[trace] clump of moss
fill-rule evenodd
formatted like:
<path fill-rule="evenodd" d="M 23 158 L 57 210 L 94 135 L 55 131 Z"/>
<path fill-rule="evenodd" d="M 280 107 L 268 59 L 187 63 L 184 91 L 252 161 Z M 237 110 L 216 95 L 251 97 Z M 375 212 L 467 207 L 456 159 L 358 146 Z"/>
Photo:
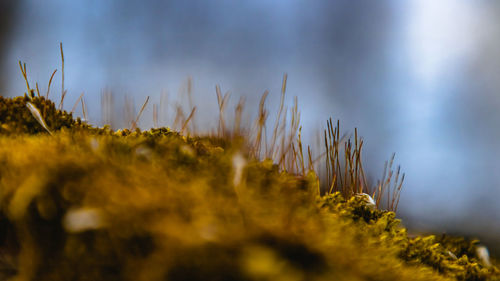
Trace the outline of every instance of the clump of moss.
<path fill-rule="evenodd" d="M 62 128 L 71 129 L 79 128 L 89 126 L 81 122 L 81 118 L 73 119 L 72 114 L 61 110 L 57 110 L 53 102 L 43 97 L 35 97 L 32 92 L 30 96 L 26 95 L 14 98 L 5 98 L 0 96 L 0 134 L 21 134 L 19 133 L 32 134 L 47 133 L 46 129 L 39 123 L 30 111 L 27 106 L 28 103 L 33 104 L 40 113 L 50 130 L 61 130 Z"/>
<path fill-rule="evenodd" d="M 496 266 L 487 266 L 474 256 L 474 243 L 434 236 L 409 238 L 406 230 L 392 212 L 379 210 L 359 196 L 345 198 L 338 192 L 325 195 L 320 194 L 318 179 L 313 169 L 301 175 L 285 172 L 271 160 L 258 161 L 243 143 L 227 138 L 205 137 L 187 138 L 167 128 L 112 131 L 109 127 L 95 128 L 73 119 L 71 114 L 56 110 L 53 103 L 43 98 L 25 97 L 11 99 L 0 98 L 1 122 L 7 124 L 0 133 L 0 242 L 0 278 L 20 280 L 289 280 L 499 280 L 500 274 Z M 40 111 L 53 134 L 48 136 L 26 108 L 27 101 L 33 103 Z M 459 258 L 453 259 L 447 251 L 454 253 Z"/>
<path fill-rule="evenodd" d="M 445 235 L 438 237 L 431 235 L 424 237 L 416 237 L 409 240 L 406 249 L 401 253 L 401 257 L 410 263 L 423 263 L 431 266 L 444 275 L 454 277 L 458 280 L 498 280 L 500 273 L 497 267 L 487 265 L 478 257 L 476 252 L 478 240 L 468 240 L 462 237 L 453 237 Z"/>
<path fill-rule="evenodd" d="M 399 248 L 397 255 L 409 264 L 414 265 L 426 265 L 431 267 L 443 275 L 452 278 L 459 280 L 498 280 L 500 277 L 500 272 L 497 267 L 488 265 L 477 256 L 477 252 L 478 240 L 471 240 L 461 237 L 456 237 L 445 235 L 436 236 L 434 235 L 409 237 L 405 228 L 400 227 L 400 220 L 395 218 L 395 212 L 377 210 L 363 202 L 363 198 L 359 197 L 354 197 L 349 200 L 344 200 L 339 194 L 329 197 L 323 197 L 322 207 L 337 211 L 345 217 L 350 218 L 355 222 L 361 226 L 364 231 L 375 235 L 382 240 L 386 239 L 394 247 Z"/>

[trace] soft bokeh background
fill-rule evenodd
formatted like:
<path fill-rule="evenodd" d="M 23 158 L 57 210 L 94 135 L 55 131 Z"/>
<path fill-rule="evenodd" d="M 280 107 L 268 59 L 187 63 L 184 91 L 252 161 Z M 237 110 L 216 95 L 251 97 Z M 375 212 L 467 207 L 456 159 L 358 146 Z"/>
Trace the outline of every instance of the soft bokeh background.
<path fill-rule="evenodd" d="M 217 110 L 214 86 L 219 83 L 223 90 L 232 92 L 233 105 L 241 95 L 247 97 L 247 108 L 255 108 L 262 93 L 267 89 L 271 92 L 268 107 L 275 114 L 279 99 L 282 75 L 288 73 L 288 105 L 297 95 L 302 115 L 302 123 L 310 136 L 323 126 L 328 117 L 341 120 L 341 130 L 351 132 L 357 126 L 365 141 L 365 165 L 372 179 L 380 178 L 384 162 L 394 152 L 406 175 L 405 187 L 400 201 L 399 215 L 411 230 L 464 234 L 479 237 L 498 254 L 500 231 L 500 125 L 500 36 L 500 3 L 489 1 L 445 0 L 379 1 L 330 1 L 268 0 L 234 1 L 228 0 L 154 1 L 103 1 L 23 0 L 19 1 L 0 1 L 0 95 L 13 96 L 25 93 L 25 86 L 17 64 L 19 60 L 27 62 L 30 82 L 38 81 L 42 92 L 46 91 L 48 79 L 55 68 L 59 69 L 53 82 L 51 97 L 57 101 L 61 94 L 59 42 L 63 42 L 65 54 L 65 87 L 69 91 L 64 107 L 69 110 L 81 92 L 85 92 L 91 122 L 101 126 L 101 96 L 103 92 L 113 92 L 116 103 L 115 126 L 124 126 L 123 103 L 126 94 L 138 108 L 149 94 L 152 100 L 142 120 L 142 127 L 151 126 L 151 103 L 158 103 L 161 95 L 168 97 L 169 105 L 161 114 L 160 125 L 168 125 L 176 100 L 185 101 L 186 81 L 190 75 L 193 79 L 194 103 L 199 106 L 198 126 L 216 126 Z"/>

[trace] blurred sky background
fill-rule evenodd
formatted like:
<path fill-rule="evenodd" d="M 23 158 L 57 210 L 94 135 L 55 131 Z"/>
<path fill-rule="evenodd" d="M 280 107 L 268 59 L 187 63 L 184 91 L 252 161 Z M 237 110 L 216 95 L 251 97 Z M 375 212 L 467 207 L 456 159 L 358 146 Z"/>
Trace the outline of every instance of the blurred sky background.
<path fill-rule="evenodd" d="M 255 113 L 261 94 L 270 89 L 268 108 L 271 122 L 279 101 L 282 75 L 288 72 L 287 104 L 291 105 L 294 95 L 298 97 L 304 129 L 310 136 L 323 127 L 327 118 L 340 119 L 342 132 L 353 132 L 355 126 L 365 141 L 364 151 L 365 167 L 373 181 L 381 177 L 385 161 L 395 152 L 395 162 L 401 165 L 406 177 L 398 214 L 411 229 L 472 235 L 482 239 L 499 254 L 500 220 L 500 76 L 500 5 L 497 1 L 433 0 L 342 1 L 266 0 L 239 1 L 225 0 L 160 1 L 80 0 L 27 0 L 0 1 L 0 95 L 11 96 L 21 95 L 26 91 L 17 60 L 26 61 L 31 84 L 38 81 L 43 94 L 53 69 L 59 69 L 52 84 L 51 97 L 59 101 L 61 90 L 59 42 L 63 42 L 65 57 L 65 87 L 69 92 L 64 106 L 69 111 L 80 94 L 84 91 L 91 123 L 101 125 L 101 93 L 111 91 L 116 101 L 116 126 L 124 126 L 122 113 L 124 96 L 128 95 L 139 108 L 148 94 L 152 99 L 140 125 L 151 126 L 151 105 L 160 101 L 161 92 L 168 93 L 170 105 L 160 118 L 160 125 L 170 125 L 167 114 L 173 113 L 174 101 L 185 99 L 187 77 L 192 76 L 194 103 L 199 107 L 198 124 L 217 126 L 216 84 L 232 94 L 232 105 L 243 95 L 247 100 L 247 108 Z"/>

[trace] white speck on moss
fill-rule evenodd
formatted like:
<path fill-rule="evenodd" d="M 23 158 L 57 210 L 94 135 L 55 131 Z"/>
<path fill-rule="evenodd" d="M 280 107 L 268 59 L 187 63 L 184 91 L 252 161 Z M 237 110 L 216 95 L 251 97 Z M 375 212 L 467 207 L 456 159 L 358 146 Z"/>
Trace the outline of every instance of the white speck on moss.
<path fill-rule="evenodd" d="M 246 164 L 246 160 L 240 152 L 238 152 L 233 156 L 232 161 L 233 166 L 234 174 L 233 182 L 234 186 L 239 186 L 241 182 L 243 173 L 243 170 Z"/>
<path fill-rule="evenodd" d="M 142 146 L 136 148 L 135 153 L 136 151 L 136 155 L 146 158 L 148 160 L 150 160 L 152 155 L 152 150 L 146 147 Z"/>
<path fill-rule="evenodd" d="M 188 145 L 184 145 L 180 146 L 180 152 L 184 155 L 193 158 L 195 157 L 195 152 L 192 147 L 191 147 Z"/>
<path fill-rule="evenodd" d="M 104 223 L 103 222 L 102 216 L 99 210 L 95 209 L 87 208 L 82 208 L 78 209 L 74 209 L 68 211 L 63 219 L 63 223 L 64 227 L 68 232 L 72 233 L 76 233 L 88 230 L 97 229 L 102 227 Z"/>
<path fill-rule="evenodd" d="M 92 137 L 90 140 L 90 146 L 93 151 L 96 152 L 98 151 L 100 144 L 98 140 L 96 138 Z"/>
<path fill-rule="evenodd" d="M 376 208 L 376 203 L 372 197 L 368 194 L 364 193 L 359 193 L 354 196 L 359 197 L 363 199 L 367 206 L 372 208 Z"/>
<path fill-rule="evenodd" d="M 490 255 L 489 257 L 489 252 L 486 246 L 480 245 L 476 247 L 476 254 L 479 259 L 483 262 L 483 264 L 489 267 L 491 266 Z"/>
<path fill-rule="evenodd" d="M 454 260 L 457 260 L 458 259 L 456 255 L 452 252 L 449 250 L 447 252 L 450 257 Z"/>
<path fill-rule="evenodd" d="M 33 116 L 37 121 L 48 133 L 52 135 L 52 133 L 48 128 L 48 127 L 39 111 L 31 102 L 27 102 L 26 105 L 29 110 Z"/>

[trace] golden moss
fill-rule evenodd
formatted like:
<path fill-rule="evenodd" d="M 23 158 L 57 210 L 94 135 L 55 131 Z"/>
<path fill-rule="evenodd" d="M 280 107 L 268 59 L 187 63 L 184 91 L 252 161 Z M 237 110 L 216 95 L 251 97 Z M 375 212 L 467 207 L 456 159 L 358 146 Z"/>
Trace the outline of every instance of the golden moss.
<path fill-rule="evenodd" d="M 71 115 L 64 111 L 57 110 L 53 102 L 42 97 L 35 97 L 33 93 L 29 96 L 26 95 L 22 97 L 8 98 L 0 97 L 0 134 L 13 134 L 26 133 L 30 134 L 45 133 L 47 132 L 38 122 L 30 111 L 27 106 L 28 103 L 32 103 L 39 111 L 41 115 L 51 130 L 59 130 L 63 128 L 70 128 L 85 127 L 78 117 L 75 121 Z"/>
<path fill-rule="evenodd" d="M 149 131 L 127 130 L 111 131 L 108 127 L 96 129 L 72 118 L 71 114 L 56 110 L 53 103 L 44 98 L 25 97 L 10 99 L 0 98 L 2 129 L 0 139 L 0 249 L 3 254 L 0 264 L 1 279 L 12 277 L 18 280 L 287 280 L 499 280 L 500 274 L 495 266 L 488 267 L 475 256 L 475 243 L 456 238 L 427 236 L 410 238 L 393 212 L 377 210 L 359 196 L 346 199 L 338 192 L 324 196 L 319 196 L 317 176 L 311 171 L 304 177 L 283 172 L 269 160 L 261 162 L 249 157 L 249 151 L 239 143 L 227 139 L 205 138 L 187 138 L 167 128 L 154 129 Z M 39 109 L 53 135 L 48 136 L 26 108 L 28 100 Z"/>

